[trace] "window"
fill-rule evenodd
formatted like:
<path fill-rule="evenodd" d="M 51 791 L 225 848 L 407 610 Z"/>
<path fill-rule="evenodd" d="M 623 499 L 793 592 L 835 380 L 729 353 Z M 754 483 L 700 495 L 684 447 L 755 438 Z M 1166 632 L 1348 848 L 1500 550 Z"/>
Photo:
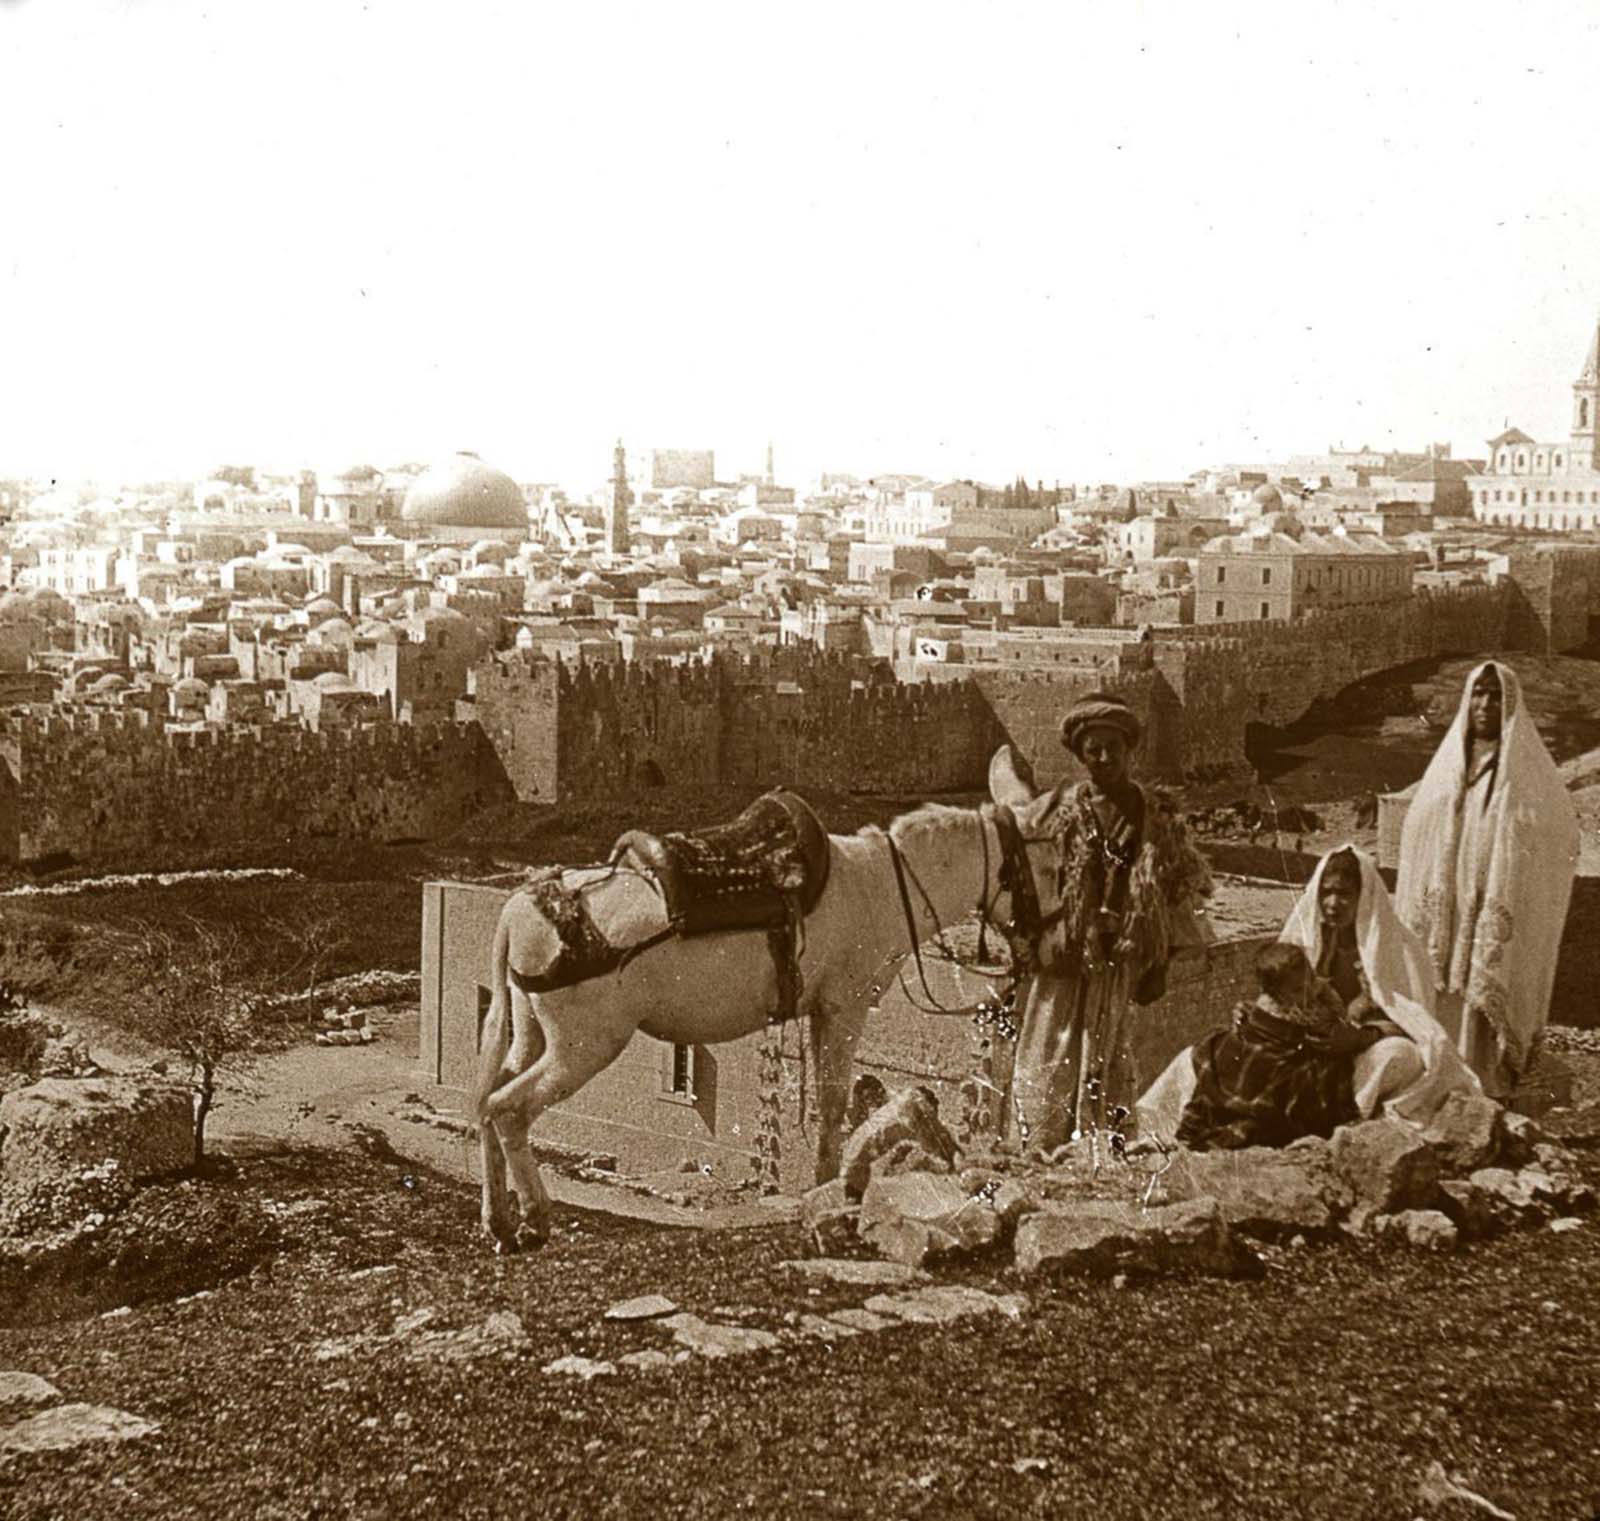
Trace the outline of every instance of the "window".
<path fill-rule="evenodd" d="M 1271 567 L 1263 567 L 1261 574 L 1262 585 L 1265 586 L 1271 583 Z"/>
<path fill-rule="evenodd" d="M 1563 456 L 1559 453 L 1553 456 L 1552 463 L 1554 470 L 1560 470 L 1563 466 Z"/>
<path fill-rule="evenodd" d="M 1224 584 L 1226 579 L 1226 566 L 1218 566 L 1216 573 L 1216 584 L 1220 586 Z"/>
<path fill-rule="evenodd" d="M 1265 620 L 1270 618 L 1270 603 L 1263 601 L 1260 605 L 1260 618 Z"/>
<path fill-rule="evenodd" d="M 694 1080 L 695 1070 L 695 1049 L 691 1044 L 674 1043 L 664 1046 L 661 1073 L 661 1098 L 673 1102 L 691 1104 L 695 1102 Z"/>
<path fill-rule="evenodd" d="M 1519 473 L 1525 471 L 1527 466 L 1527 454 L 1519 452 L 1516 458 L 1516 468 Z"/>
<path fill-rule="evenodd" d="M 1224 602 L 1218 599 L 1215 603 L 1214 617 L 1219 620 L 1224 620 Z"/>

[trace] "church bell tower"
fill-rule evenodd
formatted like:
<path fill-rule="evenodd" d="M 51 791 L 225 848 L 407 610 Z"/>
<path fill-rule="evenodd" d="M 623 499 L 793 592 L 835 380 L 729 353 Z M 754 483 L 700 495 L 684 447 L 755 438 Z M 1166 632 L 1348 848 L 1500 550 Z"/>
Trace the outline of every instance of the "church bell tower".
<path fill-rule="evenodd" d="M 1571 466 L 1574 470 L 1587 473 L 1600 471 L 1600 455 L 1597 451 L 1597 442 L 1600 438 L 1600 323 L 1597 323 L 1582 370 L 1573 387 L 1574 395 L 1573 420 L 1570 441 Z"/>

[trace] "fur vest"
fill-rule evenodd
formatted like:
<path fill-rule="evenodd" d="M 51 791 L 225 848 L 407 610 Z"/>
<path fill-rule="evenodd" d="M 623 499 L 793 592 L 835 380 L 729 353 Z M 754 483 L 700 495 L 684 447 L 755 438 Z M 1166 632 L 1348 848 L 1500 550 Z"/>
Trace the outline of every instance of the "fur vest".
<path fill-rule="evenodd" d="M 1109 970 L 1112 966 L 1127 968 L 1136 981 L 1151 967 L 1165 963 L 1172 949 L 1172 910 L 1204 900 L 1212 891 L 1209 867 L 1194 846 L 1168 795 L 1155 787 L 1136 787 L 1143 819 L 1125 820 L 1107 836 L 1094 816 L 1087 782 L 1063 790 L 1056 813 L 1059 845 L 1059 924 L 1050 936 L 1056 943 L 1046 957 L 1060 972 Z"/>

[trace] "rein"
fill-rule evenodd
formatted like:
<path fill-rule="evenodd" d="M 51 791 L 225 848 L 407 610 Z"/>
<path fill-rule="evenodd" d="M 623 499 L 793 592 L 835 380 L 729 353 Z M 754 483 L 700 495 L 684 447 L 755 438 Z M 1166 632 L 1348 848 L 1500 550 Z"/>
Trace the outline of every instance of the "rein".
<path fill-rule="evenodd" d="M 1014 984 L 1032 956 L 1032 943 L 1041 923 L 1038 901 L 1021 831 L 1010 808 L 996 805 L 993 812 L 1000 851 L 1000 873 L 995 893 L 988 893 L 989 853 L 988 836 L 982 808 L 976 814 L 982 852 L 982 876 L 976 906 L 979 923 L 979 961 L 987 961 L 986 930 L 994 926 L 991 912 L 995 899 L 1008 890 L 1012 893 L 1012 920 L 1003 930 L 1012 951 L 1013 969 L 1003 975 L 979 971 L 979 975 Z M 891 834 L 885 834 L 920 988 L 928 1003 L 918 1003 L 901 972 L 900 985 L 911 1005 L 923 1013 L 946 1015 L 977 1014 L 991 1002 L 987 999 L 974 1006 L 951 1009 L 939 1003 L 927 979 L 908 883 L 914 885 L 934 924 L 933 937 L 947 962 L 958 960 L 945 940 L 945 931 L 930 896 Z"/>

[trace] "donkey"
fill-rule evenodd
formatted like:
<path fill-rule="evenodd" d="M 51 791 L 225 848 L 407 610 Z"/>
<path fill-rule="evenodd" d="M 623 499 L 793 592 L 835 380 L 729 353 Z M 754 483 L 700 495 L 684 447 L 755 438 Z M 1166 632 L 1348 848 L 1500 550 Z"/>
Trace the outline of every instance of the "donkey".
<path fill-rule="evenodd" d="M 550 1205 L 530 1143 L 530 1127 L 545 1110 L 575 1094 L 619 1056 L 637 1030 L 676 1044 L 713 1044 L 737 1039 L 764 1028 L 778 1000 L 777 972 L 763 931 L 715 932 L 684 939 L 664 934 L 667 914 L 650 879 L 615 865 L 568 869 L 561 881 L 582 894 L 589 919 L 612 946 L 641 948 L 613 972 L 546 991 L 525 990 L 562 954 L 558 932 L 526 892 L 511 896 L 502 910 L 492 947 L 491 992 L 473 1101 L 483 1166 L 482 1226 L 501 1252 L 515 1250 L 519 1230 L 510 1195 L 514 1192 L 526 1233 L 537 1243 L 548 1237 Z M 1025 869 L 1028 889 L 1014 896 L 1034 901 L 1035 882 L 1055 879 L 1037 855 L 1050 841 L 1022 841 L 1008 813 L 989 804 L 973 811 L 929 803 L 896 819 L 886 831 L 872 825 L 850 836 L 828 836 L 832 864 L 825 888 L 805 922 L 798 961 L 803 983 L 796 1014 L 808 1018 L 820 1113 L 815 1175 L 820 1183 L 837 1175 L 854 1053 L 871 1006 L 918 943 L 977 910 L 998 927 L 1012 918 L 1011 882 Z M 1004 747 L 990 775 L 1010 775 L 1010 750 Z"/>

